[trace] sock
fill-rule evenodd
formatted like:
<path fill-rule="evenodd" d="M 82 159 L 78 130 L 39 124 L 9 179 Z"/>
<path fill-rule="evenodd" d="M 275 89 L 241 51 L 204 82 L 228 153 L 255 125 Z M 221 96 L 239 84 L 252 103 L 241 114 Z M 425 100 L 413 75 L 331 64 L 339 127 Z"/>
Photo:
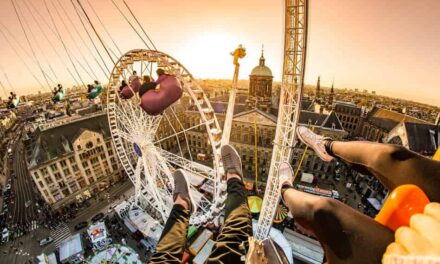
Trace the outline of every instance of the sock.
<path fill-rule="evenodd" d="M 332 150 L 332 145 L 334 141 L 331 139 L 325 139 L 324 142 L 325 149 L 327 153 L 331 156 L 335 157 L 335 156 Z"/>
<path fill-rule="evenodd" d="M 286 190 L 290 189 L 294 189 L 293 184 L 294 183 L 284 183 L 281 187 L 281 198 L 284 204 L 287 205 L 284 200 L 284 197 L 283 196 Z"/>

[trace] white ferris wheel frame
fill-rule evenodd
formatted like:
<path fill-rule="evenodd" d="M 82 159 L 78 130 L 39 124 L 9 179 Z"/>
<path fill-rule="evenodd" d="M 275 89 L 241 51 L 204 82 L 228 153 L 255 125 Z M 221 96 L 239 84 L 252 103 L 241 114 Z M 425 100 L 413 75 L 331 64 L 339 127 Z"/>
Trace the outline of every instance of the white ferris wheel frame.
<path fill-rule="evenodd" d="M 172 200 L 171 191 L 174 187 L 171 177 L 173 167 L 182 168 L 189 174 L 202 177 L 213 183 L 213 198 L 209 201 L 203 194 L 199 197 L 204 204 L 197 213 L 192 215 L 190 221 L 190 225 L 201 225 L 218 219 L 223 208 L 226 195 L 226 188 L 225 183 L 221 181 L 221 174 L 217 173 L 221 168 L 220 158 L 221 136 L 221 129 L 212 107 L 205 93 L 185 67 L 172 57 L 160 51 L 141 49 L 137 49 L 128 52 L 121 57 L 115 65 L 109 80 L 107 95 L 107 108 L 109 124 L 114 145 L 119 159 L 126 173 L 135 186 L 135 199 L 153 211 L 164 224 L 172 208 Z M 172 73 L 181 83 L 185 95 L 190 97 L 192 102 L 200 116 L 200 123 L 190 128 L 184 128 L 172 106 L 168 109 L 177 120 L 182 130 L 177 131 L 171 123 L 166 112 L 162 115 L 154 116 L 147 115 L 139 105 L 139 98 L 137 94 L 128 100 L 120 99 L 118 91 L 121 80 L 128 80 L 129 75 L 134 69 L 134 63 L 140 63 L 141 69 L 138 75 L 142 76 L 145 72 L 152 76 L 153 65 L 165 69 L 168 73 Z M 208 141 L 213 153 L 214 169 L 192 161 L 191 151 L 187 150 L 191 159 L 186 159 L 183 154 L 178 137 L 183 135 L 188 146 L 188 141 L 186 132 L 197 127 L 205 127 Z M 160 143 L 165 140 L 176 137 L 181 156 L 162 149 Z M 172 134 L 163 138 L 158 138 L 156 133 L 162 119 L 166 119 L 171 126 Z"/>

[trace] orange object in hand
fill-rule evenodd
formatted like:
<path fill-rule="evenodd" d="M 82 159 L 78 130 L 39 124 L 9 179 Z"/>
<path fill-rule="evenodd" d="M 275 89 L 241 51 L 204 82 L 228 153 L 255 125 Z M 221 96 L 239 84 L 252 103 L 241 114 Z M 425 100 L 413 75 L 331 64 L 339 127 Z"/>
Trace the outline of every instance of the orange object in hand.
<path fill-rule="evenodd" d="M 399 227 L 404 226 L 409 226 L 409 222 L 412 215 L 420 213 L 423 213 L 425 207 L 430 201 L 426 195 L 419 187 L 415 185 L 408 184 L 406 185 L 402 185 L 394 189 L 389 196 L 378 214 L 375 219 L 378 222 L 394 231 L 396 231 Z"/>

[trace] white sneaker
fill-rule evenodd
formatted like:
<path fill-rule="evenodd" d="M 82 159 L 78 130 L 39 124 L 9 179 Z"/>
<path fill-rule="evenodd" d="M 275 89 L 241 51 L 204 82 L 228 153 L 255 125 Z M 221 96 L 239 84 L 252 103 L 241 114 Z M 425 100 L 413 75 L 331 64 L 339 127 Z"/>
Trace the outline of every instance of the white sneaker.
<path fill-rule="evenodd" d="M 306 127 L 300 125 L 297 129 L 297 134 L 299 139 L 305 144 L 312 148 L 323 161 L 329 162 L 333 160 L 333 157 L 327 153 L 324 143 L 324 140 L 329 139 L 320 135 L 316 134 L 312 131 Z"/>
<path fill-rule="evenodd" d="M 293 170 L 290 164 L 286 162 L 284 162 L 279 165 L 278 170 L 279 189 L 281 192 L 281 198 L 284 204 L 286 205 L 288 204 L 284 201 L 283 194 L 283 187 L 288 188 L 286 189 L 293 188 L 294 174 Z"/>
<path fill-rule="evenodd" d="M 284 185 L 288 185 L 292 186 L 294 179 L 294 173 L 292 168 L 290 164 L 286 162 L 284 162 L 279 165 L 278 170 L 279 187 L 281 188 Z"/>

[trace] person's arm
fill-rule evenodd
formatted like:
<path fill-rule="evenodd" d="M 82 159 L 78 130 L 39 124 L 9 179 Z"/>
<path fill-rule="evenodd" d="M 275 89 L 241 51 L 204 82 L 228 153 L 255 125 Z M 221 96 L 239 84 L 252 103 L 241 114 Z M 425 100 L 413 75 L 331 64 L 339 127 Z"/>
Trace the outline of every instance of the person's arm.
<path fill-rule="evenodd" d="M 305 193 L 293 189 L 289 189 L 284 192 L 284 198 L 296 222 L 313 232 L 319 240 L 325 252 L 328 263 L 380 263 L 383 254 L 388 244 L 393 241 L 393 235 L 392 231 L 346 205 L 334 199 L 321 197 Z"/>

